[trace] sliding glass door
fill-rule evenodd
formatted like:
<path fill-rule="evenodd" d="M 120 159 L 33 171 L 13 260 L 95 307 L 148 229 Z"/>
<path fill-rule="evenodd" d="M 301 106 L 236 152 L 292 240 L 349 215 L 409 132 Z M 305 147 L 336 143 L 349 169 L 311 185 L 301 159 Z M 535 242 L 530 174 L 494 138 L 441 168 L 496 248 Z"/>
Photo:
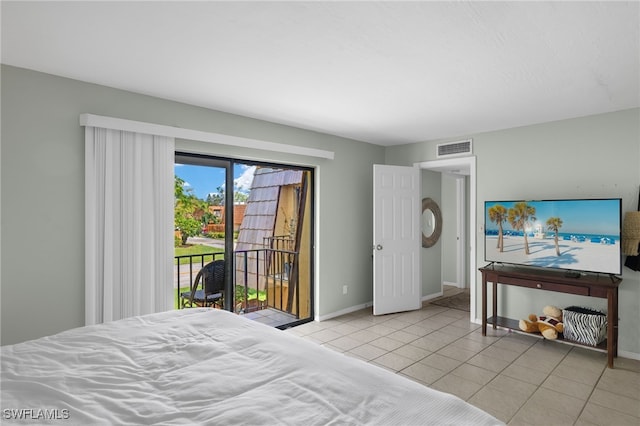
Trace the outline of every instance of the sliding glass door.
<path fill-rule="evenodd" d="M 304 167 L 245 161 L 182 153 L 177 153 L 175 164 L 176 193 L 175 226 L 176 259 L 175 264 L 176 308 L 184 307 L 184 295 L 198 276 L 198 271 L 212 261 L 224 259 L 226 281 L 220 306 L 258 321 L 282 328 L 312 319 L 313 233 L 313 170 Z"/>

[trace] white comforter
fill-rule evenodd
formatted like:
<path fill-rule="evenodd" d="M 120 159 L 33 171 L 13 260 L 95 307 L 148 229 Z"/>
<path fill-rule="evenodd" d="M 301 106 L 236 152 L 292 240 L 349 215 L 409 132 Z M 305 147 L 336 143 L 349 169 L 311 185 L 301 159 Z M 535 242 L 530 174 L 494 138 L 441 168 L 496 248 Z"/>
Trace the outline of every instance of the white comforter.
<path fill-rule="evenodd" d="M 104 324 L 70 330 L 53 336 L 1 348 L 1 393 L 2 423 L 103 424 L 230 424 L 271 425 L 386 424 L 417 425 L 433 424 L 468 425 L 501 424 L 496 419 L 454 396 L 433 390 L 380 368 L 335 352 L 300 338 L 224 311 L 212 309 L 187 309 L 132 318 Z"/>

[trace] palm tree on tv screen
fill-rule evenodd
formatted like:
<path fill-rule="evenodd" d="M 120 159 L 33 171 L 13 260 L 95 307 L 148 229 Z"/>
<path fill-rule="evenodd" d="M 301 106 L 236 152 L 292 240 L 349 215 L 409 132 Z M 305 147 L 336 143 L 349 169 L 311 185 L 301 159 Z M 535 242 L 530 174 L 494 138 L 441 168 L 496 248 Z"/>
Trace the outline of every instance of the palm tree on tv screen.
<path fill-rule="evenodd" d="M 514 204 L 514 207 L 508 210 L 508 221 L 515 230 L 522 230 L 524 238 L 524 248 L 526 256 L 530 254 L 527 235 L 527 227 L 531 226 L 531 221 L 535 221 L 535 207 L 529 205 L 525 202 L 519 202 Z"/>
<path fill-rule="evenodd" d="M 559 244 L 558 239 L 558 231 L 562 226 L 563 222 L 560 217 L 551 217 L 546 221 L 547 229 L 554 232 L 554 240 L 556 251 L 556 256 L 560 256 Z"/>
<path fill-rule="evenodd" d="M 503 252 L 504 241 L 503 236 L 503 228 L 502 224 L 507 220 L 507 209 L 501 205 L 497 204 L 491 207 L 490 207 L 488 212 L 490 220 L 498 225 L 498 237 L 497 246 L 496 246 L 499 250 L 499 252 Z"/>

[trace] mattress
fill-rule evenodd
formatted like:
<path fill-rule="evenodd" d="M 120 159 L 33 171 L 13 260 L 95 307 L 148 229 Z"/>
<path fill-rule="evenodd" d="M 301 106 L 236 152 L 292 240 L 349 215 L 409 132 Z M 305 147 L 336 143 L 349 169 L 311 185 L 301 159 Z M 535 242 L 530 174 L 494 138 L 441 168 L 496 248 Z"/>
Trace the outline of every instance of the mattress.
<path fill-rule="evenodd" d="M 301 338 L 222 310 L 197 308 L 164 312 L 69 330 L 55 335 L 1 348 L 0 396 L 3 423 L 76 424 L 160 424 L 337 425 L 382 424 L 417 425 L 494 425 L 502 422 L 455 396 L 437 391 L 378 367 L 333 351 Z"/>

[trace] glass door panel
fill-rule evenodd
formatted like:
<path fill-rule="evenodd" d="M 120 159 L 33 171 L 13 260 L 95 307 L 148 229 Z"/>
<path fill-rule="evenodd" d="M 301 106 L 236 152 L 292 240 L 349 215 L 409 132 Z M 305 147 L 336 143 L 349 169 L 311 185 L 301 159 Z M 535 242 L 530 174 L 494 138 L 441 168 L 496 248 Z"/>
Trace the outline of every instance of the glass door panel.
<path fill-rule="evenodd" d="M 225 258 L 229 280 L 226 293 L 233 297 L 224 297 L 224 308 L 247 316 L 252 319 L 282 328 L 313 319 L 312 263 L 313 169 L 218 158 L 189 154 L 176 154 L 176 235 L 190 234 L 186 241 L 176 239 L 176 262 L 186 262 L 189 258 L 189 270 L 178 265 L 176 273 L 181 282 L 192 283 L 197 270 L 212 259 Z M 198 265 L 193 255 L 188 254 L 200 250 L 208 255 Z M 225 185 L 231 180 L 234 185 Z M 195 226 L 194 218 L 200 227 Z"/>
<path fill-rule="evenodd" d="M 236 292 L 236 310 L 254 319 L 280 327 L 312 318 L 311 265 L 312 217 L 311 210 L 312 200 L 309 189 L 312 174 L 310 170 L 273 165 L 256 165 L 235 250 L 235 284 L 247 293 Z M 258 295 L 257 301 L 250 296 L 254 293 Z"/>
<path fill-rule="evenodd" d="M 201 269 L 214 260 L 221 260 L 225 258 L 226 232 L 225 190 L 227 164 L 204 163 L 201 159 L 177 155 L 174 166 L 175 184 L 174 219 L 174 245 L 175 249 L 174 270 L 174 280 L 176 291 L 175 307 L 179 308 L 198 305 L 187 299 L 186 294 L 190 292 L 191 284 L 195 282 Z"/>

